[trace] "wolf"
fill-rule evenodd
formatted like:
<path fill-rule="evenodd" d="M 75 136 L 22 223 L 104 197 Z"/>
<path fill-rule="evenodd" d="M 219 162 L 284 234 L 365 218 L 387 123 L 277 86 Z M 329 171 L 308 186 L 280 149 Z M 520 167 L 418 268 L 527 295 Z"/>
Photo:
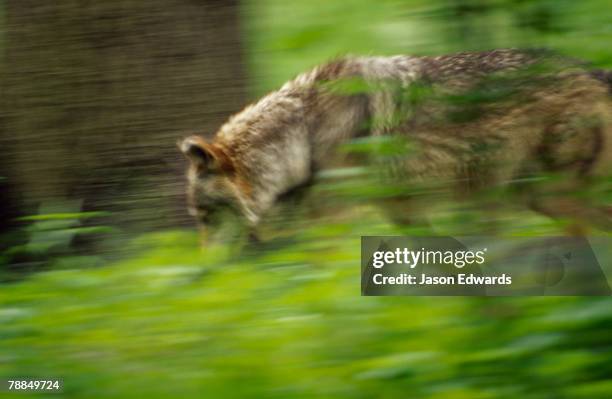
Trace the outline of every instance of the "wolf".
<path fill-rule="evenodd" d="M 311 183 L 318 172 L 344 161 L 338 147 L 356 138 L 401 137 L 413 148 L 404 155 L 389 157 L 385 163 L 386 176 L 400 186 L 434 182 L 454 195 L 462 196 L 489 187 L 504 187 L 542 173 L 563 173 L 563 178 L 544 190 L 532 189 L 525 203 L 549 216 L 599 223 L 610 219 L 601 209 L 594 210 L 577 203 L 574 194 L 589 181 L 605 178 L 612 164 L 611 74 L 606 71 L 591 71 L 583 63 L 540 50 L 499 49 L 485 52 L 471 52 L 439 56 L 346 56 L 316 67 L 300 75 L 230 118 L 210 140 L 198 134 L 179 141 L 179 148 L 189 161 L 187 176 L 188 209 L 203 227 L 219 224 L 220 209 L 231 210 L 253 230 L 283 195 Z M 386 198 L 384 205 L 402 223 L 409 219 L 409 212 L 402 211 L 406 198 Z"/>

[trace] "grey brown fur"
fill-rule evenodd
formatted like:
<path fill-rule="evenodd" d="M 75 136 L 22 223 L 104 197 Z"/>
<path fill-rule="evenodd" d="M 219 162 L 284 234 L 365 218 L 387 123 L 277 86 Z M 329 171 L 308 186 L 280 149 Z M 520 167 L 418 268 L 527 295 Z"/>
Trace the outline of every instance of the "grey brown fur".
<path fill-rule="evenodd" d="M 199 136 L 188 137 L 179 146 L 191 161 L 188 173 L 190 209 L 205 222 L 217 206 L 227 205 L 235 209 L 253 226 L 267 213 L 281 195 L 309 181 L 317 171 L 338 162 L 336 150 L 339 144 L 358 136 L 398 134 L 407 137 L 419 152 L 400 159 L 389 165 L 400 183 L 443 181 L 451 192 L 468 192 L 481 187 L 503 184 L 527 173 L 566 171 L 572 180 L 563 190 L 572 190 L 588 177 L 609 172 L 612 152 L 611 108 L 606 74 L 590 73 L 578 63 L 543 53 L 513 50 L 496 50 L 482 53 L 466 53 L 436 57 L 393 56 L 389 57 L 346 57 L 315 68 L 302 74 L 229 119 L 209 143 Z M 415 101 L 409 95 L 411 90 L 421 87 L 429 94 Z M 361 88 L 352 91 L 351 84 Z M 574 212 L 565 204 L 565 211 Z"/>

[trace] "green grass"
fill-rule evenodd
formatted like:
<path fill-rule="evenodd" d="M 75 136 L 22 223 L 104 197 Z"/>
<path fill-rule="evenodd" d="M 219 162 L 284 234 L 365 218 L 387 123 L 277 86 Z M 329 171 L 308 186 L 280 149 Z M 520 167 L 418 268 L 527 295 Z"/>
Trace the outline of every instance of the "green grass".
<path fill-rule="evenodd" d="M 96 269 L 52 271 L 36 274 L 22 282 L 3 286 L 0 295 L 0 376 L 55 376 L 65 378 L 65 397 L 278 397 L 332 397 L 336 398 L 401 397 L 446 398 L 558 397 L 587 398 L 607 397 L 610 393 L 609 330 L 612 325 L 612 309 L 609 298 L 507 298 L 359 297 L 359 228 L 342 225 L 303 229 L 296 244 L 250 255 L 227 257 L 224 250 L 198 251 L 196 234 L 178 231 L 145 236 L 131 244 L 138 255 L 126 261 Z"/>

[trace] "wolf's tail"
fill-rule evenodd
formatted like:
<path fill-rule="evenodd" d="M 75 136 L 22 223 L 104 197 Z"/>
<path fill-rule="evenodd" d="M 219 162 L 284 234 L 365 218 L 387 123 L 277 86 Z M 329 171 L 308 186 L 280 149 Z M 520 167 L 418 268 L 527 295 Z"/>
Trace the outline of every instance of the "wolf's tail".
<path fill-rule="evenodd" d="M 596 79 L 599 80 L 605 84 L 606 84 L 611 95 L 612 95 L 612 70 L 608 70 L 598 69 L 597 70 L 593 70 L 589 73 Z"/>

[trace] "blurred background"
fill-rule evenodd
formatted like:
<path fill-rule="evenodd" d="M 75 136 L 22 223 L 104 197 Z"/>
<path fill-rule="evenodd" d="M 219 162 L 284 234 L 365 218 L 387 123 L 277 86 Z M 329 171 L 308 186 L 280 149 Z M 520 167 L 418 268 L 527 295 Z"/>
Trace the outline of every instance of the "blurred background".
<path fill-rule="evenodd" d="M 313 217 L 309 211 L 281 212 L 268 229 L 275 240 L 258 251 L 235 252 L 231 243 L 201 252 L 193 222 L 185 212 L 184 163 L 175 142 L 188 134 L 212 135 L 229 115 L 306 69 L 342 54 L 434 54 L 505 47 L 546 47 L 601 68 L 612 68 L 612 5 L 607 0 L 294 0 L 150 0 L 60 1 L 0 0 L 0 290 L 0 376 L 57 376 L 65 379 L 64 397 L 240 397 L 607 398 L 612 396 L 612 302 L 607 298 L 363 298 L 359 296 L 359 236 L 379 234 L 470 234 L 481 232 L 486 218 L 480 211 L 441 204 L 426 231 L 422 225 L 400 230 L 367 203 L 380 189 L 352 179 L 350 171 L 339 171 L 314 189 L 314 208 L 331 208 L 336 217 Z M 552 235 L 561 233 L 564 225 L 521 208 L 500 215 L 502 233 L 513 235 Z M 600 263 L 610 277 L 612 249 L 606 248 Z M 611 190 L 590 194 L 611 203 Z"/>

